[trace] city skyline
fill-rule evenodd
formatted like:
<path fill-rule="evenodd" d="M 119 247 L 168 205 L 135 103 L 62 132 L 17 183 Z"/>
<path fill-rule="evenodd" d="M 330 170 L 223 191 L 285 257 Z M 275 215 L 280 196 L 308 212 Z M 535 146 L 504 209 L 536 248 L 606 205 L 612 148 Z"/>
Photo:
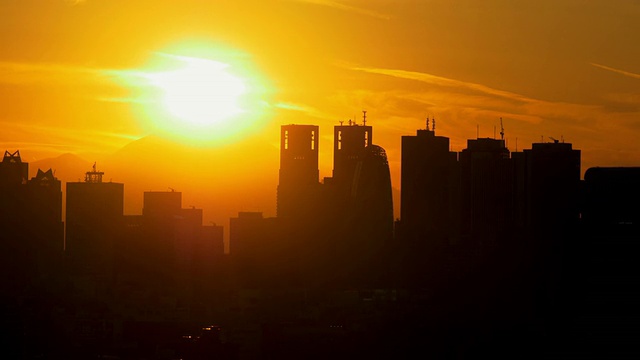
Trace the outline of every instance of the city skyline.
<path fill-rule="evenodd" d="M 239 211 L 260 210 L 275 215 L 274 190 L 277 186 L 278 132 L 282 124 L 317 124 L 320 129 L 319 176 L 330 176 L 332 159 L 330 127 L 351 120 L 361 122 L 361 110 L 368 110 L 368 122 L 377 128 L 377 142 L 387 151 L 393 188 L 400 189 L 400 138 L 424 127 L 426 118 L 436 118 L 438 133 L 450 137 L 452 151 L 462 151 L 467 139 L 490 137 L 499 132 L 501 117 L 509 149 L 523 149 L 538 141 L 563 138 L 583 150 L 583 169 L 594 166 L 633 166 L 640 162 L 637 139 L 638 51 L 632 34 L 638 34 L 638 2 L 516 2 L 492 1 L 481 4 L 465 1 L 454 4 L 439 1 L 398 3 L 387 1 L 245 1 L 212 5 L 197 1 L 163 3 L 112 1 L 59 1 L 37 4 L 29 1 L 0 4 L 2 13 L 11 19 L 0 28 L 5 33 L 0 58 L 3 106 L 0 121 L 4 129 L 0 141 L 6 149 L 19 149 L 29 163 L 71 152 L 91 164 L 96 161 L 107 177 L 127 184 L 125 206 L 129 212 L 140 211 L 143 190 L 182 189 L 188 204 L 206 209 L 207 221 L 220 222 Z M 203 65 L 226 69 L 244 82 L 233 91 L 248 90 L 241 121 L 234 121 L 207 141 L 192 131 L 183 133 L 164 112 L 193 116 L 176 102 L 165 103 L 161 94 L 181 90 L 180 83 L 165 74 L 185 66 L 188 71 L 178 72 L 188 78 Z M 253 173 L 238 169 L 236 164 L 256 166 L 264 183 L 255 185 Z M 74 182 L 86 170 L 65 176 L 60 168 L 57 175 Z M 143 176 L 115 163 L 126 161 L 131 169 L 142 170 Z M 222 113 L 234 115 L 238 108 L 228 107 Z M 190 173 L 188 181 L 171 173 Z"/>
<path fill-rule="evenodd" d="M 449 138 L 436 135 L 432 122 L 402 139 L 403 199 L 401 218 L 393 221 L 390 174 L 385 149 L 375 143 L 375 127 L 351 122 L 334 126 L 334 172 L 320 183 L 317 168 L 319 127 L 311 125 L 282 125 L 281 150 L 277 217 L 266 217 L 260 212 L 240 212 L 230 219 L 230 227 L 204 225 L 202 209 L 184 205 L 181 191 L 145 191 L 141 216 L 124 213 L 124 184 L 105 180 L 95 163 L 82 182 L 66 182 L 66 221 L 62 222 L 62 184 L 50 169 L 30 178 L 19 151 L 5 151 L 0 167 L 3 270 L 15 276 L 6 277 L 0 289 L 6 294 L 4 310 L 14 325 L 15 350 L 27 354 L 75 354 L 80 357 L 105 353 L 135 359 L 151 354 L 166 360 L 174 354 L 226 354 L 232 358 L 297 357 L 316 353 L 340 355 L 370 353 L 373 357 L 416 351 L 438 357 L 447 355 L 509 357 L 526 350 L 526 356 L 556 354 L 593 355 L 593 350 L 610 355 L 634 351 L 626 341 L 613 350 L 610 334 L 633 322 L 634 306 L 622 304 L 635 297 L 626 284 L 637 278 L 633 258 L 638 221 L 636 184 L 640 167 L 590 167 L 580 180 L 581 150 L 559 140 L 532 144 L 532 148 L 510 153 L 503 138 L 471 138 L 461 152 L 449 151 Z M 230 251 L 224 251 L 223 232 L 230 233 Z M 190 335 L 208 329 L 215 334 Z"/>
<path fill-rule="evenodd" d="M 0 1 L 0 151 L 5 150 L 0 167 L 0 309 L 7 346 L 2 353 L 17 358 L 197 360 L 207 358 L 229 359 L 480 358 L 638 358 L 639 313 L 640 189 L 640 0 L 567 0 L 237 0 L 233 1 L 71 0 Z"/>
<path fill-rule="evenodd" d="M 201 199 L 193 201 L 199 197 L 189 193 L 190 187 L 184 188 L 168 186 L 164 188 L 153 188 L 153 180 L 141 187 L 134 187 L 135 191 L 124 187 L 124 214 L 129 215 L 135 215 L 142 214 L 142 193 L 151 191 L 162 192 L 178 191 L 184 194 L 189 203 L 188 207 L 195 207 L 203 209 L 205 213 L 204 223 L 221 224 L 228 228 L 228 220 L 240 212 L 260 212 L 269 217 L 277 217 L 278 185 L 273 188 L 262 187 L 266 191 L 264 207 L 260 207 L 255 205 L 248 207 L 239 206 L 232 209 L 221 209 L 211 205 Z M 24 162 L 29 163 L 29 178 L 36 176 L 38 172 L 51 170 L 53 175 L 64 183 L 80 182 L 92 168 L 96 172 L 96 166 L 100 171 L 105 170 L 104 166 L 94 161 L 93 164 L 86 160 L 70 154 L 64 154 L 58 158 L 45 159 L 31 163 L 27 162 L 24 152 L 19 149 L 5 149 L 10 153 L 18 151 Z M 447 138 L 447 144 L 451 139 L 448 135 L 436 130 L 436 121 L 428 118 L 424 120 L 425 126 L 415 129 L 414 134 L 404 134 L 401 138 L 409 137 L 415 134 L 415 131 L 422 132 L 426 130 L 438 136 Z M 511 149 L 506 141 L 502 140 L 505 147 L 510 153 L 521 152 L 531 148 L 534 144 L 553 143 L 565 143 L 565 139 L 547 138 L 540 141 L 531 143 L 529 147 L 520 145 L 517 149 Z M 401 188 L 400 183 L 394 184 L 392 179 L 394 218 L 400 219 L 400 199 Z M 116 182 L 130 185 L 125 181 L 121 181 L 122 177 L 107 168 L 105 182 Z M 317 125 L 299 123 L 283 125 L 281 131 L 288 127 L 315 128 L 320 135 L 324 131 Z M 363 126 L 362 122 L 353 121 L 346 124 L 342 122 L 335 125 L 334 130 L 342 126 L 367 127 L 371 130 L 372 126 Z M 317 171 L 318 178 L 316 183 L 323 184 L 326 179 L 331 177 L 332 171 L 324 173 Z M 136 172 L 139 168 L 136 163 L 132 165 L 125 160 L 125 172 Z M 123 164 L 117 164 L 117 157 L 114 157 L 109 164 L 117 169 L 122 169 Z M 497 136 L 472 138 L 466 140 L 490 139 L 499 140 L 500 134 L 496 132 Z M 172 184 L 172 180 L 178 180 L 182 177 L 177 176 L 172 179 L 171 175 L 166 175 L 167 184 Z M 581 165 L 580 170 L 581 179 L 588 169 Z M 462 153 L 466 148 L 455 151 L 448 145 L 451 153 Z M 274 135 L 274 138 L 281 135 L 281 147 L 284 143 L 284 133 Z M 323 146 L 314 145 L 319 147 L 315 150 L 317 158 Z M 609 163 L 594 167 L 615 167 Z M 212 212 L 218 216 L 215 220 L 208 212 Z M 219 214 L 230 214 L 225 218 L 221 218 Z M 397 161 L 401 159 L 389 159 L 389 163 Z M 268 170 L 277 174 L 277 168 Z M 328 145 L 333 149 L 332 153 L 336 150 L 334 145 Z M 56 166 L 63 167 L 63 171 L 59 171 Z M 190 179 L 186 177 L 187 183 Z M 68 161 L 70 156 L 72 161 Z"/>

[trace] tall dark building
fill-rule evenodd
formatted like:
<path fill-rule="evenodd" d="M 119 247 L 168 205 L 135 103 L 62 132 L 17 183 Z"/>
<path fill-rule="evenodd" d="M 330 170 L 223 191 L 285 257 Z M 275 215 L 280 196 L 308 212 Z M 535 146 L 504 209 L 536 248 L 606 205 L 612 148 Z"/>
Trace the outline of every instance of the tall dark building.
<path fill-rule="evenodd" d="M 19 151 L 12 153 L 5 151 L 4 157 L 0 165 L 0 223 L 2 226 L 2 231 L 0 231 L 0 240 L 2 240 L 2 245 L 7 248 L 4 254 L 11 254 L 13 248 L 18 249 L 21 243 L 25 242 L 27 237 L 25 232 L 26 228 L 24 223 L 28 214 L 27 195 L 28 163 L 22 161 Z"/>
<path fill-rule="evenodd" d="M 314 125 L 292 125 L 281 126 L 280 162 L 279 181 L 277 192 L 277 216 L 283 218 L 297 218 L 314 215 L 312 210 L 316 207 L 319 184 L 318 153 L 319 127 Z"/>
<path fill-rule="evenodd" d="M 365 156 L 365 149 L 372 145 L 373 135 L 371 126 L 364 125 L 360 125 L 349 119 L 349 125 L 339 125 L 334 127 L 334 141 L 333 176 L 334 181 L 338 182 L 350 187 L 352 181 L 358 164 Z"/>
<path fill-rule="evenodd" d="M 54 175 L 51 169 L 45 172 L 39 169 L 35 178 L 27 180 L 28 172 L 28 163 L 22 161 L 19 150 L 12 153 L 6 151 L 0 166 L 0 229 L 0 245 L 3 258 L 1 262 L 7 273 L 13 274 L 10 278 L 22 284 L 14 287 L 31 286 L 53 276 L 60 269 L 63 247 L 62 198 L 61 183 Z"/>
<path fill-rule="evenodd" d="M 560 238 L 568 236 L 568 232 L 575 232 L 580 213 L 579 204 L 579 197 L 581 166 L 581 151 L 572 148 L 572 144 L 556 141 L 546 143 L 533 143 L 531 149 L 525 149 L 524 152 L 527 165 L 525 170 L 527 193 L 528 197 L 524 203 L 528 204 L 527 219 L 527 227 L 539 237 L 553 237 Z"/>
<path fill-rule="evenodd" d="M 383 247 L 393 239 L 393 207 L 389 166 L 385 151 L 382 147 L 373 144 L 373 136 L 372 127 L 366 125 L 366 111 L 362 126 L 352 121 L 346 126 L 342 124 L 334 127 L 334 159 L 333 178 L 325 178 L 326 207 L 323 213 L 329 219 L 330 229 L 325 238 L 334 243 L 329 245 L 333 249 L 337 272 L 343 272 L 348 281 L 356 281 L 362 285 L 364 281 L 370 281 L 373 274 L 381 268 L 378 262 Z"/>
<path fill-rule="evenodd" d="M 143 204 L 142 219 L 144 235 L 141 240 L 146 251 L 145 262 L 148 268 L 156 274 L 152 282 L 154 286 L 163 287 L 168 294 L 176 294 L 176 289 L 179 264 L 177 253 L 178 237 L 178 229 L 182 213 L 182 193 L 174 191 L 148 191 L 143 193 Z"/>
<path fill-rule="evenodd" d="M 575 273 L 577 253 L 575 248 L 580 217 L 579 195 L 581 183 L 580 178 L 581 151 L 572 148 L 572 144 L 556 141 L 532 144 L 532 148 L 511 154 L 514 168 L 514 226 L 509 229 L 514 232 L 510 239 L 509 258 L 517 258 L 517 269 L 528 282 L 535 295 L 532 299 L 533 303 L 548 320 L 553 321 L 563 311 L 557 299 L 565 298 L 575 284 L 574 278 L 568 274 Z"/>
<path fill-rule="evenodd" d="M 430 130 L 427 123 L 427 130 L 417 130 L 416 136 L 402 136 L 401 173 L 401 221 L 400 236 L 402 241 L 411 243 L 414 247 L 422 244 L 423 249 L 429 242 L 433 246 L 443 245 L 453 240 L 457 218 L 456 214 L 457 208 L 455 199 L 457 192 L 457 153 L 449 151 L 449 138 L 435 135 L 435 129 Z"/>
<path fill-rule="evenodd" d="M 505 243 L 513 236 L 514 210 L 514 181 L 513 166 L 510 156 L 510 151 L 506 148 L 504 139 L 480 138 L 467 140 L 467 148 L 462 150 L 459 157 L 461 176 L 461 208 L 462 234 L 463 240 L 478 246 L 477 250 L 486 251 Z"/>
<path fill-rule="evenodd" d="M 14 185 L 26 184 L 28 177 L 28 163 L 22 161 L 19 150 L 12 153 L 6 150 L 2 162 L 0 165 L 0 184 L 4 187 Z"/>
<path fill-rule="evenodd" d="M 118 240 L 122 238 L 124 220 L 123 213 L 124 183 L 102 182 L 103 172 L 97 171 L 94 163 L 93 170 L 86 173 L 84 182 L 69 182 L 66 186 L 66 234 L 65 247 L 67 255 L 71 263 L 71 268 L 74 275 L 86 275 L 95 276 L 101 279 L 110 279 L 113 275 L 114 267 L 114 248 Z"/>
<path fill-rule="evenodd" d="M 35 225 L 30 227 L 29 236 L 34 248 L 33 254 L 38 265 L 40 274 L 53 273 L 55 269 L 60 269 L 64 248 L 64 225 L 62 221 L 62 196 L 61 181 L 56 178 L 52 170 L 44 171 L 38 169 L 36 176 L 27 182 L 29 211 L 27 221 Z"/>

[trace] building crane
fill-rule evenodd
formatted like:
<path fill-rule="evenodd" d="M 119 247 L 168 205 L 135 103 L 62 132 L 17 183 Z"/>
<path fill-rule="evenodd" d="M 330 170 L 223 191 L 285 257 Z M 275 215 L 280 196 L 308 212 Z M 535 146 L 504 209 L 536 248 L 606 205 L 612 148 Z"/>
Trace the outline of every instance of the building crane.
<path fill-rule="evenodd" d="M 504 129 L 502 119 L 502 117 L 500 117 L 501 132 L 500 130 L 501 139 L 504 140 Z"/>

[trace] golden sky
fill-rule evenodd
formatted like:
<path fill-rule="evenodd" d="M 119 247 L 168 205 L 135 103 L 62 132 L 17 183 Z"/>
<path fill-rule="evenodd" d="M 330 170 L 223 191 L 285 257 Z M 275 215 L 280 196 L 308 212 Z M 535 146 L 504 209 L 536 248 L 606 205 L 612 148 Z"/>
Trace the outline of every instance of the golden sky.
<path fill-rule="evenodd" d="M 399 188 L 400 138 L 424 127 L 426 117 L 436 117 L 438 134 L 450 137 L 453 151 L 462 151 L 468 138 L 493 137 L 502 117 L 509 148 L 521 150 L 542 139 L 562 138 L 582 151 L 583 171 L 592 166 L 640 166 L 640 2 L 636 0 L 599 1 L 557 0 L 518 1 L 500 0 L 244 0 L 222 1 L 188 0 L 173 1 L 121 0 L 18 0 L 0 2 L 0 142 L 6 150 L 20 150 L 24 160 L 31 162 L 72 152 L 91 162 L 97 161 L 106 178 L 125 183 L 127 213 L 141 213 L 142 191 L 175 189 L 183 192 L 184 206 L 203 207 L 207 221 L 226 224 L 230 215 L 242 211 L 263 211 L 266 216 L 274 216 L 278 165 L 279 125 L 294 123 L 320 125 L 321 177 L 331 176 L 332 127 L 340 121 L 361 120 L 362 110 L 367 110 L 367 124 L 374 127 L 373 142 L 387 149 L 394 187 Z M 242 79 L 248 93 L 241 116 L 213 132 L 182 132 L 179 124 L 170 125 L 151 77 L 182 57 L 211 60 L 227 65 L 229 72 Z M 75 181 L 83 174 L 56 174 L 64 180 Z"/>

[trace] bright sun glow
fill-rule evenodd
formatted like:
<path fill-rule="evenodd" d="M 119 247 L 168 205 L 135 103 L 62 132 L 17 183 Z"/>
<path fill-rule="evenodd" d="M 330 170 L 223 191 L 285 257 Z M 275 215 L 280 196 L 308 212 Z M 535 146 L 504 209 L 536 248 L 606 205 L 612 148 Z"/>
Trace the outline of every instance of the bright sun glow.
<path fill-rule="evenodd" d="M 263 127 L 268 124 L 271 114 L 268 97 L 272 91 L 266 78 L 258 71 L 248 54 L 235 50 L 198 41 L 179 44 L 167 48 L 163 51 L 154 53 L 145 67 L 131 71 L 116 71 L 112 72 L 131 92 L 131 109 L 138 113 L 141 127 L 150 133 L 197 146 L 216 146 L 242 140 L 254 134 L 260 134 Z"/>
<path fill-rule="evenodd" d="M 151 83 L 161 89 L 163 94 L 163 105 L 170 114 L 185 125 L 193 127 L 205 127 L 219 123 L 229 119 L 244 112 L 239 103 L 239 99 L 247 91 L 246 86 L 241 79 L 227 72 L 228 65 L 217 61 L 188 57 L 174 56 L 184 65 L 180 68 L 164 72 L 151 73 L 146 76 Z"/>

